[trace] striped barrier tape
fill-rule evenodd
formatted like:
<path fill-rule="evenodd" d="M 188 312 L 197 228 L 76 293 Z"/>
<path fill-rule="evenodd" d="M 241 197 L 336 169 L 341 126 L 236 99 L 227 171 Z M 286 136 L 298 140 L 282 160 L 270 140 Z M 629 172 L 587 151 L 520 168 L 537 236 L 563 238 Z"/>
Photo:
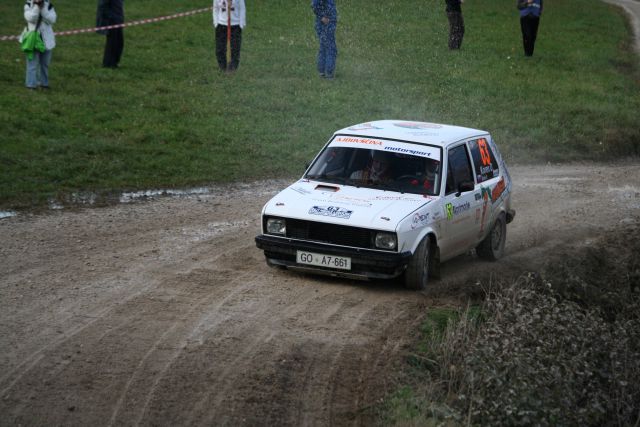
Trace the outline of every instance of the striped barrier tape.
<path fill-rule="evenodd" d="M 98 27 L 82 29 L 57 32 L 53 33 L 57 36 L 60 36 L 93 32 L 100 30 L 108 30 L 117 28 L 121 28 L 157 22 L 183 17 L 205 12 L 212 10 L 212 7 L 208 7 L 187 12 L 179 13 L 172 15 L 154 18 L 139 20 L 121 24 Z M 18 40 L 19 36 L 0 36 L 0 41 L 11 40 Z"/>

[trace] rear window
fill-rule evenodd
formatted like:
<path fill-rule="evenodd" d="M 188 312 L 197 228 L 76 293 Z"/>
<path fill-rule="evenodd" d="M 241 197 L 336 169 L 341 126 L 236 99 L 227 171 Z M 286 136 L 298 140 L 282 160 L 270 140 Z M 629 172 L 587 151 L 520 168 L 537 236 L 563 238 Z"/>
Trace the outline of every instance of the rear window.
<path fill-rule="evenodd" d="M 486 138 L 480 138 L 475 140 L 469 141 L 469 145 L 473 160 L 474 167 L 476 172 L 476 178 L 478 183 L 491 179 L 499 175 L 499 169 L 497 160 Z"/>

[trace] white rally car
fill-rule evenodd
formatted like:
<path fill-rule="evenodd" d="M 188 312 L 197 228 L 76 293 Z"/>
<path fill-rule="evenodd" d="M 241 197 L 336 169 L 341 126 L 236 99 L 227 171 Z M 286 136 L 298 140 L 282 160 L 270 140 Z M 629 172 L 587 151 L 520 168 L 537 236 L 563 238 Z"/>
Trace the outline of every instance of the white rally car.
<path fill-rule="evenodd" d="M 264 207 L 262 213 L 262 233 L 256 237 L 256 246 L 264 251 L 267 264 L 301 271 L 353 278 L 388 279 L 403 276 L 405 287 L 412 289 L 424 289 L 430 276 L 439 276 L 439 263 L 475 248 L 480 257 L 496 260 L 504 254 L 506 226 L 516 216 L 510 201 L 512 183 L 505 164 L 490 134 L 486 131 L 433 123 L 392 120 L 383 120 L 356 125 L 337 131 L 314 159 L 302 178 L 272 198 Z"/>

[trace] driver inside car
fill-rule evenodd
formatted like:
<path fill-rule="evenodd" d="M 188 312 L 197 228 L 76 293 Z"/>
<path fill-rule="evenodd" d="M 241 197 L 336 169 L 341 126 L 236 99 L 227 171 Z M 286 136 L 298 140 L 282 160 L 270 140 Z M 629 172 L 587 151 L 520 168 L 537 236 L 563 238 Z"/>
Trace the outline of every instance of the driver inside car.
<path fill-rule="evenodd" d="M 421 188 L 425 194 L 433 194 L 437 190 L 436 186 L 439 167 L 439 163 L 429 160 L 425 160 L 426 164 L 424 164 L 420 167 L 421 171 L 417 171 L 414 169 L 410 169 L 411 171 L 396 178 L 398 182 L 416 189 Z"/>
<path fill-rule="evenodd" d="M 365 168 L 353 172 L 350 177 L 351 179 L 369 182 L 385 182 L 391 180 L 391 169 L 389 159 L 386 153 L 379 150 L 373 150 L 371 158 Z"/>

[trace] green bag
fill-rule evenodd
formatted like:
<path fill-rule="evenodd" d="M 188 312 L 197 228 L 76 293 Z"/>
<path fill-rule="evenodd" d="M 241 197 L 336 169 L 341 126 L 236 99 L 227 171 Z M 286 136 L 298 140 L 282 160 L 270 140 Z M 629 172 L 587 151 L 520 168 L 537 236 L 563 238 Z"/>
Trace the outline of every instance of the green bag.
<path fill-rule="evenodd" d="M 42 53 L 46 51 L 46 47 L 38 30 L 42 20 L 42 16 L 40 15 L 34 30 L 32 31 L 28 31 L 26 26 L 19 40 L 21 45 L 21 50 L 26 53 L 28 59 L 32 61 L 35 51 L 38 51 Z"/>
<path fill-rule="evenodd" d="M 45 52 L 46 48 L 41 36 L 38 31 L 29 31 L 23 36 L 21 43 L 21 50 L 26 53 L 29 60 L 32 60 L 36 50 L 42 53 Z"/>

